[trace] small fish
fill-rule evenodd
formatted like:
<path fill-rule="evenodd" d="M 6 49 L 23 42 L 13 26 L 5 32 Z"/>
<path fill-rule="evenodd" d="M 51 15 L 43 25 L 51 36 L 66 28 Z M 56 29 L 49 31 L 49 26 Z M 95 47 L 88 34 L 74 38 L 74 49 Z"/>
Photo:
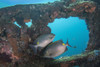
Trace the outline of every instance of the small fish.
<path fill-rule="evenodd" d="M 52 42 L 55 36 L 55 35 L 51 33 L 52 34 L 45 34 L 40 36 L 34 41 L 33 45 L 31 45 L 29 46 L 33 49 L 34 53 L 35 54 L 39 53 L 39 52 L 51 42 Z"/>
<path fill-rule="evenodd" d="M 68 39 L 66 44 L 64 44 L 62 40 L 59 40 L 50 44 L 41 52 L 41 56 L 48 58 L 52 58 L 56 57 L 60 55 L 66 51 L 67 51 L 67 50 L 66 46 L 70 46 L 71 47 L 68 43 Z"/>

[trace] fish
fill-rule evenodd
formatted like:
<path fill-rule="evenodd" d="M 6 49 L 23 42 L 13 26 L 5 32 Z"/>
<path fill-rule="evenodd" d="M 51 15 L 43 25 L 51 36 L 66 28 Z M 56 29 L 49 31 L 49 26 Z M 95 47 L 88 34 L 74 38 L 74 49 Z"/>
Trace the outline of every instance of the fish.
<path fill-rule="evenodd" d="M 56 41 L 50 44 L 43 50 L 42 51 L 40 54 L 40 56 L 47 58 L 52 58 L 56 57 L 60 55 L 66 51 L 68 50 L 66 46 L 68 46 L 73 47 L 69 45 L 68 40 L 67 41 L 65 45 L 62 40 L 57 40 L 59 41 Z"/>
<path fill-rule="evenodd" d="M 29 46 L 33 49 L 35 56 L 37 54 L 50 43 L 52 42 L 55 36 L 55 35 L 51 33 L 49 34 L 44 34 L 40 36 L 34 41 L 32 45 Z"/>

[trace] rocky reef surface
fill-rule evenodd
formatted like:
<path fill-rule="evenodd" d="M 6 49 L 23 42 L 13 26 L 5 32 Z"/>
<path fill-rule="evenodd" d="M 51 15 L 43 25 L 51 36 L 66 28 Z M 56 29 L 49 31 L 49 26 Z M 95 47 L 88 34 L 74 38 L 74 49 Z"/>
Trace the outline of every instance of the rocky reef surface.
<path fill-rule="evenodd" d="M 60 0 L 62 1 L 57 1 L 53 3 L 43 4 L 35 4 L 21 5 L 17 5 L 0 9 L 0 67 L 38 67 L 71 67 L 75 65 L 79 65 L 81 67 L 99 67 L 100 61 L 100 54 L 94 59 L 94 55 L 93 55 L 95 52 L 90 53 L 92 52 L 90 51 L 99 50 L 100 46 L 100 8 L 100 1 L 98 0 Z M 64 59 L 64 58 L 57 60 L 51 59 L 39 57 L 40 56 L 35 56 L 29 45 L 30 44 L 40 35 L 48 33 L 51 33 L 51 29 L 47 26 L 49 24 L 47 23 L 53 22 L 55 18 L 68 18 L 69 16 L 80 17 L 78 18 L 85 19 L 86 21 L 86 23 L 88 27 L 89 33 L 89 38 L 88 47 L 87 47 L 85 56 L 82 56 L 85 54 L 78 55 L 78 58 L 76 58 L 77 55 L 72 58 L 74 56 L 70 57 L 72 59 L 68 61 L 64 61 L 68 59 Z M 27 23 L 31 20 L 32 20 L 32 26 L 30 27 L 26 27 L 28 26 L 24 24 Z M 20 28 L 14 24 L 15 21 L 22 27 Z M 91 59 L 92 59 L 94 60 L 90 60 Z M 61 62 L 58 62 L 59 61 Z"/>

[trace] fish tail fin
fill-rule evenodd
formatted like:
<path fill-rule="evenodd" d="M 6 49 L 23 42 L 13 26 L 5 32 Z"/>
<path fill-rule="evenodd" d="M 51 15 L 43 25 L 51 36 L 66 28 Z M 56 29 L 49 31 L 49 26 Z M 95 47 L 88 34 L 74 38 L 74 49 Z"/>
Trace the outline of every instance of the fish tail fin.
<path fill-rule="evenodd" d="M 30 46 L 32 49 L 35 55 L 37 54 L 37 49 L 38 47 L 34 45 L 30 45 Z"/>
<path fill-rule="evenodd" d="M 73 48 L 77 48 L 76 46 L 72 47 L 74 46 L 69 45 L 68 40 L 68 38 L 66 44 L 66 45 Z"/>
<path fill-rule="evenodd" d="M 70 47 L 71 47 L 73 46 L 69 45 L 68 40 L 68 38 L 66 44 L 66 45 Z"/>

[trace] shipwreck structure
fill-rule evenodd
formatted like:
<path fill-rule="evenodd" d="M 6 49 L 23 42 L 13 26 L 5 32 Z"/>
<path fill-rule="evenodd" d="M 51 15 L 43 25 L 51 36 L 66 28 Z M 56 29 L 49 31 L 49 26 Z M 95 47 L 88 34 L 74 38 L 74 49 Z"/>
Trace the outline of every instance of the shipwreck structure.
<path fill-rule="evenodd" d="M 62 1 L 57 1 L 53 3 L 41 4 L 33 4 L 21 5 L 17 5 L 0 9 L 0 67 L 2 66 L 9 67 L 47 67 L 71 67 L 75 65 L 79 65 L 81 67 L 99 67 L 100 61 L 100 52 L 99 54 L 100 44 L 100 1 L 98 0 L 60 0 Z M 55 60 L 54 59 L 42 58 L 38 56 L 34 56 L 32 51 L 28 44 L 30 44 L 40 35 L 48 33 L 51 33 L 51 29 L 47 26 L 49 24 L 47 23 L 53 22 L 55 18 L 68 18 L 69 16 L 78 17 L 86 20 L 86 23 L 88 27 L 90 40 L 89 39 L 87 50 L 86 48 L 86 52 L 82 53 L 81 55 L 77 55 L 69 57 L 66 57 Z M 30 27 L 26 27 L 28 26 L 24 24 L 30 22 L 31 19 L 32 21 L 32 26 Z M 14 24 L 15 21 L 22 27 L 20 28 Z M 95 57 L 95 53 L 98 53 L 99 55 Z M 88 62 L 89 58 L 94 60 L 89 61 Z"/>

